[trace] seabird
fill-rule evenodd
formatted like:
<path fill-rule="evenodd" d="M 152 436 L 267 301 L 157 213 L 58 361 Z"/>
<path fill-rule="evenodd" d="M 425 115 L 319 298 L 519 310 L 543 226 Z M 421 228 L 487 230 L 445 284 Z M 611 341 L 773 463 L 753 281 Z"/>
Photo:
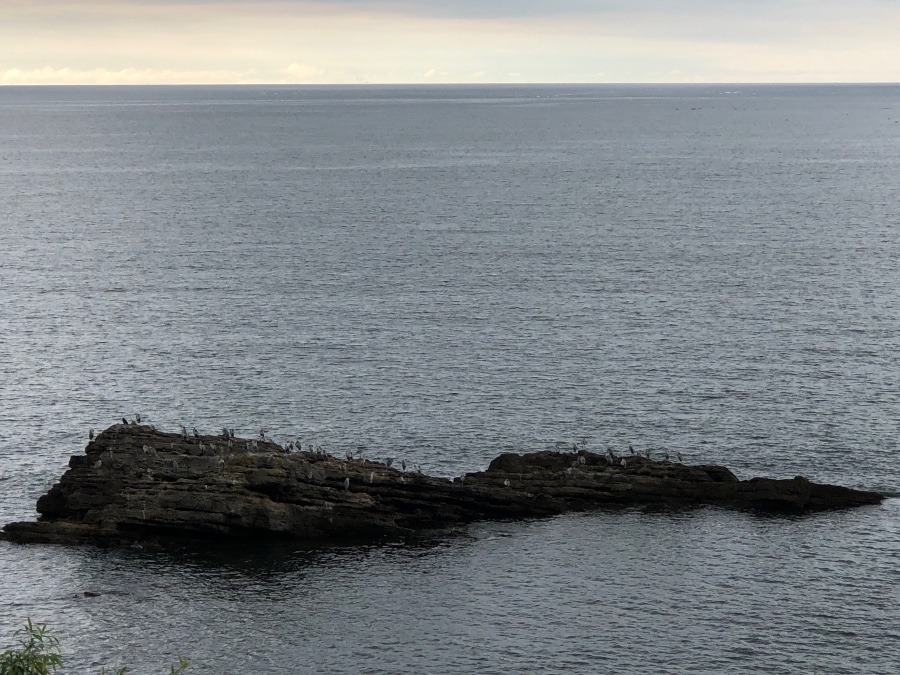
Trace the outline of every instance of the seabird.
<path fill-rule="evenodd" d="M 677 457 L 679 462 L 682 462 L 683 460 L 682 456 L 680 452 L 676 452 Z"/>
<path fill-rule="evenodd" d="M 94 429 L 90 429 L 89 432 L 89 441 L 92 441 L 94 438 Z"/>
<path fill-rule="evenodd" d="M 574 471 L 573 467 L 569 467 L 565 469 L 565 475 L 568 476 L 572 476 Z M 507 479 L 506 483 L 510 482 Z"/>
<path fill-rule="evenodd" d="M 406 464 L 405 460 L 401 460 L 401 467 L 404 472 L 406 469 Z"/>
<path fill-rule="evenodd" d="M 343 482 L 343 489 L 348 490 L 350 485 L 350 481 L 349 477 L 345 477 L 344 481 Z"/>
<path fill-rule="evenodd" d="M 140 413 L 135 412 L 134 414 L 136 422 L 139 424 L 141 423 L 142 419 Z"/>
<path fill-rule="evenodd" d="M 217 463 L 219 467 L 220 470 L 224 470 L 225 466 L 225 462 L 224 459 L 220 458 Z"/>
<path fill-rule="evenodd" d="M 664 458 L 665 460 L 669 460 L 670 458 L 668 451 L 664 451 Z"/>
<path fill-rule="evenodd" d="M 624 467 L 628 466 L 627 465 L 626 459 L 624 458 L 623 457 L 620 461 L 620 465 Z"/>
<path fill-rule="evenodd" d="M 635 451 L 632 446 L 633 445 L 629 445 L 629 450 L 631 455 L 633 456 L 635 455 Z"/>
<path fill-rule="evenodd" d="M 369 481 L 368 479 L 369 484 L 372 484 L 374 481 L 374 476 L 375 476 L 374 472 L 370 472 L 369 477 Z"/>
<path fill-rule="evenodd" d="M 124 417 L 122 417 L 122 423 L 127 426 L 129 424 L 127 419 Z"/>
<path fill-rule="evenodd" d="M 510 487 L 511 483 L 509 479 L 505 479 L 503 484 L 504 484 L 505 487 Z"/>
<path fill-rule="evenodd" d="M 579 464 L 585 465 L 586 463 L 586 457 L 582 455 L 583 456 L 579 456 L 578 460 Z"/>
<path fill-rule="evenodd" d="M 386 459 L 386 465 L 389 469 L 392 466 L 394 459 L 395 458 L 390 457 Z"/>
<path fill-rule="evenodd" d="M 100 469 L 100 468 L 102 465 L 102 459 L 98 459 L 95 463 L 94 461 L 93 468 L 96 469 Z"/>
<path fill-rule="evenodd" d="M 192 430 L 195 438 L 199 438 L 199 434 L 198 431 L 195 426 Z"/>

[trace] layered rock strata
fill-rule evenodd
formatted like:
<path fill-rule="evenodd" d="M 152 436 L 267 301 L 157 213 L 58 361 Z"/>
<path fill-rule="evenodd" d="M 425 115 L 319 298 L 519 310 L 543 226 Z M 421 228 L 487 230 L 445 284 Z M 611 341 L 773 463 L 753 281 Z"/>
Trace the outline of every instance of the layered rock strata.
<path fill-rule="evenodd" d="M 540 517 L 607 506 L 676 506 L 711 505 L 772 511 L 802 512 L 876 504 L 884 498 L 880 494 L 812 483 L 800 477 L 791 480 L 755 479 L 741 481 L 722 466 L 693 466 L 632 456 L 614 459 L 589 452 L 502 454 L 487 469 L 451 481 L 410 472 L 369 460 L 343 460 L 315 452 L 290 452 L 270 441 L 163 433 L 147 425 L 117 424 L 104 431 L 86 446 L 86 454 L 71 457 L 67 473 L 37 503 L 40 520 L 7 524 L 2 536 L 17 542 L 37 542 L 121 544 L 168 539 L 285 537 L 308 542 L 339 542 L 395 538 L 479 520 Z"/>

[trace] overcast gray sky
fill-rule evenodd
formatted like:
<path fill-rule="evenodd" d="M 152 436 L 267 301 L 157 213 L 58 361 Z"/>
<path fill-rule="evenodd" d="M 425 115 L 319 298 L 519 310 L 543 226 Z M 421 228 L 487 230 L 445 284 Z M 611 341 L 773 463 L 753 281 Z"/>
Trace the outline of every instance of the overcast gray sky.
<path fill-rule="evenodd" d="M 318 2 L 287 0 L 0 0 L 0 83 L 286 83 L 549 82 L 900 82 L 900 0 L 755 0 L 445 0 L 334 0 Z"/>

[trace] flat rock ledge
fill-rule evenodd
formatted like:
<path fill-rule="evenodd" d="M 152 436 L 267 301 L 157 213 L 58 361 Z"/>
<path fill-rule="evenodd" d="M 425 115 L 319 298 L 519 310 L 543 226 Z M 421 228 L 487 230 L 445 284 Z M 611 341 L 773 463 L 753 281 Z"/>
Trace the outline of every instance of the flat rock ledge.
<path fill-rule="evenodd" d="M 612 506 L 686 507 L 708 505 L 745 509 L 796 513 L 879 504 L 885 497 L 877 493 L 812 483 L 801 476 L 787 481 L 762 478 L 740 481 L 726 467 L 689 465 L 634 456 L 614 459 L 589 452 L 501 454 L 485 470 L 449 481 L 362 459 L 344 460 L 313 452 L 288 452 L 276 443 L 218 436 L 191 436 L 160 432 L 148 425 L 118 424 L 103 431 L 87 445 L 85 454 L 71 457 L 68 471 L 37 503 L 40 520 L 6 524 L 1 537 L 16 542 L 117 545 L 221 538 L 249 541 L 272 537 L 312 543 L 343 543 L 405 537 L 481 520 L 534 518 Z"/>

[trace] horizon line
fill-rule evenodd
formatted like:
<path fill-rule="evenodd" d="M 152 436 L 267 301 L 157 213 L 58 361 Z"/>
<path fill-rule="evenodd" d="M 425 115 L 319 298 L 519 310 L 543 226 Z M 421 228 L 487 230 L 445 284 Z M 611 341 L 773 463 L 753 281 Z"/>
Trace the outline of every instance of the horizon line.
<path fill-rule="evenodd" d="M 71 83 L 0 83 L 0 88 L 45 87 L 68 87 L 72 88 L 89 87 L 105 88 L 110 87 L 195 87 L 199 86 L 214 87 L 328 87 L 340 86 L 351 87 L 453 86 L 497 87 L 502 86 L 512 87 L 519 86 L 713 86 L 753 86 L 766 85 L 770 86 L 791 85 L 811 86 L 900 85 L 900 80 L 832 81 L 756 81 L 752 80 L 736 82 L 711 80 L 702 82 L 688 81 L 683 82 L 661 81 L 624 81 L 608 82 L 561 81 L 515 82 L 432 82 L 428 81 L 414 82 L 380 82 L 376 83 L 362 82 L 318 82 L 314 83 L 258 82 L 253 83 L 239 82 L 228 83 L 216 82 L 168 83 L 164 82 L 152 83 L 117 82 Z"/>

